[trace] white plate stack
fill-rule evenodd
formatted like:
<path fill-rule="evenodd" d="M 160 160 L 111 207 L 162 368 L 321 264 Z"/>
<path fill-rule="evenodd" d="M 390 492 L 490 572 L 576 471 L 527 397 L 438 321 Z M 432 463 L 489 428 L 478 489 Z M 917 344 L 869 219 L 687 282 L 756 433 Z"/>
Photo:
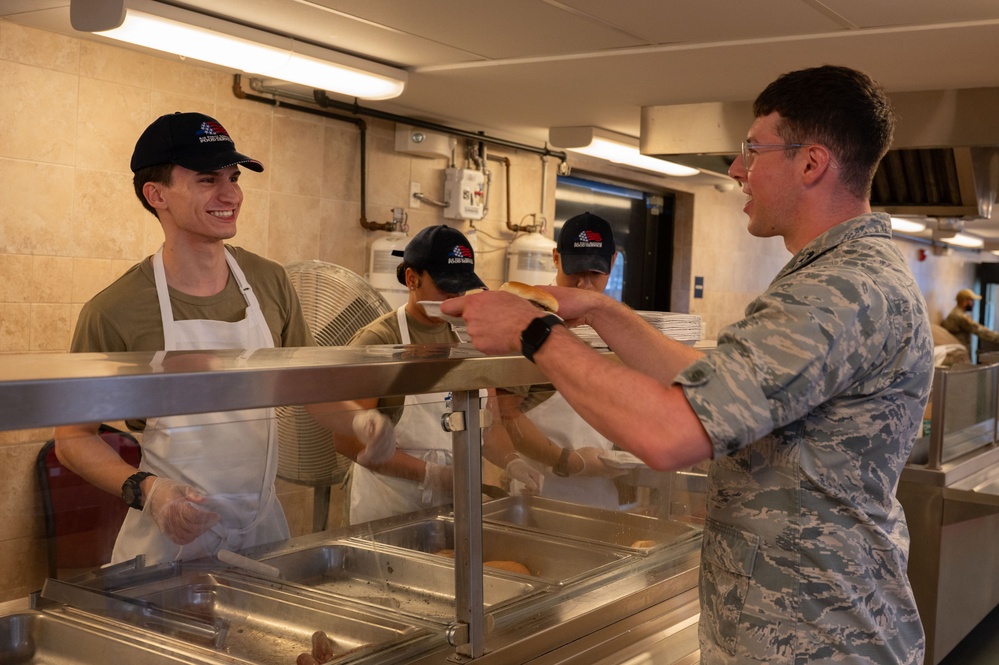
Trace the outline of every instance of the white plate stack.
<path fill-rule="evenodd" d="M 700 315 L 667 312 L 649 311 L 636 311 L 640 316 L 656 329 L 673 339 L 692 346 L 701 339 L 701 332 L 702 324 Z M 607 345 L 590 326 L 579 326 L 572 329 L 581 339 L 594 347 L 606 347 Z"/>

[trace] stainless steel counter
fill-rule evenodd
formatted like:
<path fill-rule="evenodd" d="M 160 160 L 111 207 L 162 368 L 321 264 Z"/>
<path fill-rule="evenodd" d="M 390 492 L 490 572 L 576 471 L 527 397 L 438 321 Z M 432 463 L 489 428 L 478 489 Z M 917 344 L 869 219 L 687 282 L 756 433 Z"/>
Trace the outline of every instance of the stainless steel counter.
<path fill-rule="evenodd" d="M 263 349 L 250 352 L 218 351 L 153 353 L 4 355 L 0 364 L 0 431 L 78 423 L 354 399 L 544 383 L 543 373 L 521 356 L 484 356 L 469 345 L 383 346 L 359 348 L 329 347 Z"/>
<path fill-rule="evenodd" d="M 130 659 L 125 644 L 140 644 L 140 652 L 158 662 L 241 663 L 268 662 L 244 640 L 231 643 L 250 655 L 238 656 L 177 636 L 154 633 L 125 619 L 154 610 L 166 606 L 166 621 L 154 611 L 154 620 L 184 629 L 185 619 L 170 612 L 221 612 L 229 629 L 245 615 L 247 599 L 269 598 L 267 613 L 249 628 L 266 632 L 285 621 L 298 627 L 275 637 L 280 653 L 303 641 L 311 617 L 338 616 L 354 622 L 358 609 L 382 617 L 381 631 L 391 648 L 353 651 L 336 662 L 497 663 L 614 663 L 615 653 L 605 645 L 630 643 L 628 635 L 641 636 L 641 654 L 658 653 L 652 663 L 691 662 L 696 656 L 697 577 L 699 529 L 677 524 L 668 537 L 679 539 L 674 546 L 638 551 L 627 543 L 596 543 L 590 535 L 527 533 L 528 524 L 498 523 L 497 514 L 483 517 L 477 476 L 481 442 L 477 389 L 545 383 L 538 368 L 520 356 L 486 357 L 465 344 L 347 348 L 270 349 L 251 352 L 207 352 L 152 354 L 41 354 L 5 357 L 0 366 L 0 429 L 11 430 L 90 422 L 436 392 L 454 392 L 454 410 L 465 414 L 465 427 L 453 432 L 455 455 L 455 502 L 453 514 L 435 517 L 454 541 L 455 561 L 444 562 L 426 551 L 407 551 L 397 529 L 375 539 L 372 524 L 297 538 L 278 547 L 246 552 L 285 573 L 277 580 L 230 569 L 217 561 L 187 567 L 181 586 L 140 594 L 139 611 L 129 605 L 136 596 L 123 587 L 101 595 L 104 602 L 124 603 L 124 618 L 95 615 L 71 603 L 90 598 L 53 581 L 40 611 L 19 612 L 2 627 L 32 635 L 62 635 L 55 662 L 78 662 L 61 646 L 61 639 L 94 645 L 97 633 L 109 638 L 101 662 Z M 453 616 L 420 614 L 421 604 L 447 603 L 448 583 L 437 581 L 421 600 L 414 584 L 389 603 L 390 613 L 357 590 L 367 584 L 387 584 L 385 572 L 413 568 L 426 571 L 444 569 L 453 574 Z M 529 576 L 483 570 L 482 558 L 500 543 L 515 552 L 532 546 L 539 558 Z M 350 575 L 338 583 L 294 579 L 288 556 L 312 549 L 307 564 L 350 566 Z M 574 553 L 581 567 L 552 565 L 553 558 Z M 420 516 L 409 515 L 400 524 L 421 528 Z M 642 524 L 628 524 L 625 534 L 643 533 Z M 193 635 L 203 634 L 207 627 L 195 620 Z M 378 568 L 383 577 L 364 578 Z"/>
<path fill-rule="evenodd" d="M 910 535 L 909 576 L 927 639 L 926 665 L 939 663 L 999 602 L 999 482 L 999 448 L 997 444 L 999 365 L 936 371 L 933 384 L 930 437 L 916 443 L 925 447 L 925 453 L 912 458 L 902 473 L 897 495 L 905 511 Z"/>

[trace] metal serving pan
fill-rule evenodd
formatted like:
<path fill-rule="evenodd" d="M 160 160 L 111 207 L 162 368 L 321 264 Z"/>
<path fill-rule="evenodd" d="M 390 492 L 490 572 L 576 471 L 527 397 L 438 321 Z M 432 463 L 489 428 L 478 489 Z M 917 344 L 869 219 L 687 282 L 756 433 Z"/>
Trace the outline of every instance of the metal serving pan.
<path fill-rule="evenodd" d="M 455 576 L 453 563 L 443 558 L 439 561 L 426 557 L 415 557 L 409 552 L 393 548 L 381 548 L 336 542 L 263 557 L 261 561 L 278 569 L 283 579 L 318 591 L 373 604 L 437 623 L 451 623 L 455 618 Z M 483 578 L 484 606 L 495 613 L 519 601 L 544 591 L 548 588 L 533 579 L 518 580 L 487 573 Z"/>
<path fill-rule="evenodd" d="M 618 550 L 579 543 L 548 536 L 484 524 L 482 528 L 484 561 L 514 561 L 526 566 L 532 576 L 554 585 L 564 585 L 605 571 L 631 558 L 628 554 Z M 454 549 L 454 523 L 452 519 L 441 516 L 380 530 L 358 538 L 396 547 L 432 554 Z M 453 562 L 444 556 L 440 556 L 453 567 Z M 511 576 L 524 577 L 510 572 Z"/>
<path fill-rule="evenodd" d="M 632 553 L 642 555 L 696 540 L 702 531 L 698 526 L 619 511 L 614 511 L 528 495 L 519 495 L 500 499 L 483 504 L 483 521 L 511 526 L 551 535 L 620 548 Z M 635 546 L 640 541 L 651 541 L 648 546 Z"/>
<path fill-rule="evenodd" d="M 267 585 L 217 573 L 196 572 L 120 591 L 149 603 L 202 617 L 207 621 L 223 621 L 228 625 L 225 638 L 216 650 L 239 661 L 261 665 L 288 665 L 301 653 L 311 651 L 311 634 L 322 629 L 332 641 L 335 656 L 331 663 L 351 662 L 375 650 L 391 652 L 391 647 L 426 637 L 430 630 L 384 614 L 375 614 L 361 607 L 303 596 L 295 593 L 295 589 L 274 583 Z"/>
<path fill-rule="evenodd" d="M 0 616 L 0 665 L 106 665 L 110 663 L 151 665 L 209 665 L 219 661 L 200 658 L 188 652 L 180 652 L 152 639 L 145 639 L 137 633 L 107 630 L 52 614 L 32 610 Z"/>

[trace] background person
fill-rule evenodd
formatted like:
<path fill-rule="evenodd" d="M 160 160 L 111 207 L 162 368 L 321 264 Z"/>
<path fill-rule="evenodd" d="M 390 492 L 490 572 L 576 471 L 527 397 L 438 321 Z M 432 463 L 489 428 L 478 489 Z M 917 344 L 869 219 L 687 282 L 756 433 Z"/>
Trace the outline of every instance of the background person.
<path fill-rule="evenodd" d="M 534 390 L 524 398 L 514 394 L 500 396 L 504 414 L 503 422 L 517 450 L 527 456 L 536 469 L 547 472 L 541 495 L 549 498 L 615 510 L 620 508 L 619 492 L 612 478 L 624 475 L 627 471 L 608 466 L 599 456 L 613 448 L 613 444 L 580 418 L 560 394 Z M 557 245 L 552 251 L 557 273 L 555 282 L 558 286 L 578 288 L 599 293 L 604 292 L 617 255 L 612 229 L 607 221 L 596 215 L 586 212 L 566 220 L 561 229 Z"/>
<path fill-rule="evenodd" d="M 83 305 L 72 343 L 72 352 L 160 351 L 189 353 L 216 349 L 251 349 L 314 344 L 296 294 L 281 265 L 224 242 L 235 235 L 243 197 L 239 184 L 240 166 L 262 172 L 261 163 L 238 152 L 228 132 L 214 119 L 201 113 L 176 113 L 157 118 L 139 137 L 130 162 L 135 192 L 144 207 L 157 218 L 164 232 L 163 246 Z M 142 460 L 138 471 L 123 460 L 96 435 L 99 423 L 56 428 L 56 452 L 61 462 L 89 482 L 121 497 L 131 506 L 115 544 L 112 562 L 120 562 L 144 553 L 147 563 L 192 558 L 287 538 L 290 532 L 274 489 L 277 463 L 277 437 L 271 408 L 149 419 L 141 442 Z"/>
<path fill-rule="evenodd" d="M 983 299 L 980 295 L 975 294 L 971 289 L 961 289 L 956 296 L 956 306 L 941 323 L 942 327 L 955 336 L 965 347 L 970 357 L 972 352 L 971 345 L 971 336 L 975 335 L 988 342 L 999 343 L 999 334 L 973 320 L 970 314 L 973 310 L 975 301 Z"/>
<path fill-rule="evenodd" d="M 899 477 L 919 429 L 932 378 L 932 340 L 925 302 L 892 237 L 889 216 L 870 211 L 869 196 L 874 171 L 893 140 L 894 115 L 884 90 L 862 72 L 826 65 L 781 75 L 757 97 L 747 139 L 729 171 L 746 195 L 750 234 L 760 237 L 780 236 L 793 256 L 762 295 L 748 305 L 744 319 L 721 330 L 715 351 L 708 355 L 662 336 L 627 307 L 607 297 L 579 289 L 546 288 L 559 299 L 559 313 L 571 322 L 591 324 L 621 360 L 618 364 L 594 352 L 561 325 L 510 293 L 486 292 L 443 303 L 443 313 L 464 317 L 475 346 L 486 353 L 527 352 L 571 405 L 604 435 L 658 469 L 679 469 L 710 458 L 707 515 L 702 539 L 699 633 L 704 664 L 833 662 L 922 664 L 926 642 L 906 572 L 909 542 L 904 513 L 895 495 Z"/>
<path fill-rule="evenodd" d="M 381 399 L 361 400 L 344 403 L 343 409 L 353 410 L 354 437 L 340 433 L 335 438 L 337 450 L 358 463 L 352 467 L 350 490 L 349 522 L 355 524 L 450 503 L 453 490 L 452 436 L 441 428 L 441 416 L 448 408 L 448 394 L 440 393 Z M 408 243 L 397 271 L 398 280 L 410 290 L 406 305 L 381 317 L 356 333 L 348 345 L 458 343 L 459 339 L 447 321 L 427 315 L 420 301 L 442 301 L 485 286 L 474 271 L 474 251 L 463 233 L 444 224 L 423 229 Z M 501 427 L 493 427 L 486 431 L 483 454 L 510 477 L 521 481 L 529 492 L 541 490 L 543 475 L 535 471 L 516 453 Z M 394 409 L 395 424 L 384 412 Z"/>

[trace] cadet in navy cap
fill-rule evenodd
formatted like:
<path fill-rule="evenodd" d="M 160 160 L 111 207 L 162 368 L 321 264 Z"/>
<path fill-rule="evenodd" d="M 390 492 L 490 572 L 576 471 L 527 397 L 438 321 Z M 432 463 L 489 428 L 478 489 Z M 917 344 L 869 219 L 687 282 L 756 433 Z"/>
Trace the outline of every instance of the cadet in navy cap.
<path fill-rule="evenodd" d="M 164 233 L 163 247 L 134 266 L 83 306 L 73 338 L 72 352 L 175 352 L 161 356 L 165 365 L 182 357 L 193 363 L 217 350 L 308 346 L 314 343 L 295 291 L 282 265 L 226 242 L 236 234 L 243 196 L 240 185 L 241 167 L 262 172 L 261 163 L 237 151 L 233 139 L 218 120 L 196 111 L 163 115 L 151 123 L 137 140 L 130 163 L 134 190 L 145 209 L 155 216 Z M 68 467 L 94 485 L 115 493 L 130 507 L 114 546 L 113 564 L 143 555 L 147 564 L 204 557 L 225 549 L 232 550 L 287 539 L 290 531 L 275 492 L 277 442 L 272 409 L 254 409 L 237 418 L 224 414 L 176 415 L 129 423 L 129 427 L 145 428 L 139 469 L 126 462 L 97 435 L 98 424 L 77 424 L 56 428 L 56 453 Z"/>
<path fill-rule="evenodd" d="M 552 499 L 616 510 L 621 508 L 616 485 L 612 479 L 626 472 L 607 465 L 602 457 L 613 448 L 613 443 L 586 423 L 559 393 L 536 392 L 524 399 L 514 390 L 504 397 L 504 424 L 517 450 L 527 456 L 535 468 L 546 472 L 541 495 Z M 557 246 L 552 251 L 557 270 L 556 285 L 601 293 L 605 290 L 616 258 L 616 246 L 610 224 L 604 219 L 588 211 L 565 220 L 558 237 Z"/>
<path fill-rule="evenodd" d="M 440 418 L 449 407 L 446 393 L 356 400 L 345 403 L 343 407 L 351 417 L 352 436 L 337 435 L 334 441 L 337 451 L 356 462 L 352 469 L 349 503 L 349 522 L 356 524 L 450 503 L 453 499 L 453 468 L 451 438 L 440 426 Z M 349 346 L 453 344 L 461 341 L 449 323 L 428 313 L 422 303 L 443 301 L 485 286 L 475 272 L 475 256 L 467 237 L 460 231 L 444 224 L 424 228 L 414 236 L 403 252 L 393 252 L 403 258 L 397 269 L 398 280 L 409 289 L 409 296 L 406 304 L 372 322 L 357 332 L 349 342 Z M 532 491 L 540 491 L 544 477 L 518 456 L 509 438 L 489 436 L 483 446 L 483 456 Z"/>
<path fill-rule="evenodd" d="M 445 294 L 458 295 L 476 289 L 485 288 L 484 284 L 474 271 L 474 253 L 466 236 L 459 231 L 446 225 L 439 225 L 424 228 L 411 240 L 401 254 L 403 261 L 397 268 L 397 278 L 401 284 L 407 285 L 406 269 L 413 269 L 417 274 L 425 272 L 432 278 L 437 288 Z M 399 256 L 400 252 L 396 250 L 392 254 Z M 441 300 L 438 297 L 424 299 Z"/>
<path fill-rule="evenodd" d="M 558 271 L 556 278 L 556 285 L 601 292 L 605 289 L 616 258 L 616 247 L 612 231 L 608 222 L 602 218 L 586 211 L 565 221 L 561 229 L 556 248 L 553 249 L 553 258 Z"/>

